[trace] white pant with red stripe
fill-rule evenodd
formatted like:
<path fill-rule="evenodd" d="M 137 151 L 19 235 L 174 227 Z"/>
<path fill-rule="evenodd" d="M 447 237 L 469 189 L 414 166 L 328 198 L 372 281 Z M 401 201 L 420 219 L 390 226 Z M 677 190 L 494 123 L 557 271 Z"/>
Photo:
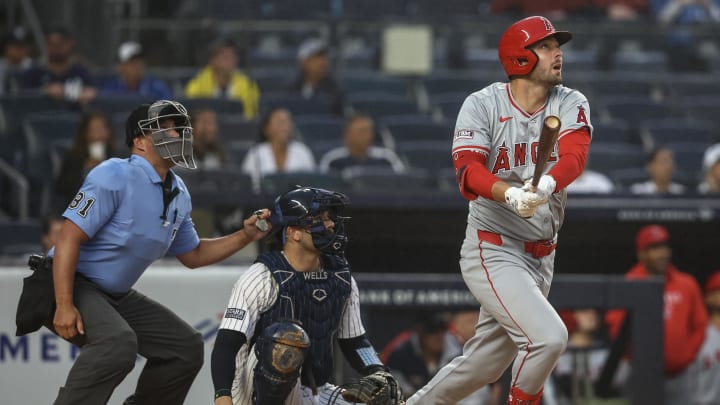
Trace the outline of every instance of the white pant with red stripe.
<path fill-rule="evenodd" d="M 559 316 L 547 299 L 553 272 L 554 252 L 542 258 L 535 258 L 525 251 L 524 242 L 502 237 L 502 246 L 480 240 L 476 229 L 468 226 L 461 252 L 460 266 L 465 283 L 481 305 L 480 317 L 474 336 L 464 345 L 463 354 L 441 369 L 429 383 L 408 399 L 407 405 L 423 404 L 442 405 L 453 404 L 482 387 L 499 379 L 503 372 L 514 360 L 512 386 L 530 394 L 535 394 L 541 390 L 567 343 L 567 330 Z"/>

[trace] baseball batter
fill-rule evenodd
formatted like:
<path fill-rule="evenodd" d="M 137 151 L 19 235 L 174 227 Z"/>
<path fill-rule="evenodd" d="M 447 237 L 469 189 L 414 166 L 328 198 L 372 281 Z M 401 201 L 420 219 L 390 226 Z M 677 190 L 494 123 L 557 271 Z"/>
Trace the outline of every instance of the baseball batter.
<path fill-rule="evenodd" d="M 466 236 L 461 251 L 460 266 L 464 280 L 481 305 L 481 312 L 474 336 L 465 344 L 462 354 L 445 367 L 424 387 L 408 400 L 406 404 L 454 404 L 479 388 L 498 379 L 509 365 L 514 364 L 509 401 L 511 405 L 540 405 L 544 383 L 567 343 L 567 330 L 547 298 L 553 274 L 553 263 L 558 231 L 562 224 L 566 197 L 565 187 L 583 172 L 592 132 L 588 101 L 580 92 L 561 86 L 563 54 L 559 47 L 571 39 L 571 33 L 556 30 L 547 18 L 536 16 L 518 21 L 509 27 L 500 40 L 499 56 L 510 83 L 495 83 L 467 97 L 459 113 L 454 136 L 452 154 L 461 194 L 470 201 Z M 536 165 L 538 142 L 544 118 L 549 115 L 560 117 L 561 124 L 557 146 L 551 155 L 536 190 L 528 182 Z"/>
<path fill-rule="evenodd" d="M 349 200 L 344 194 L 316 188 L 303 187 L 287 192 L 276 199 L 271 219 L 276 229 L 282 229 L 283 249 L 261 254 L 253 265 L 236 282 L 222 320 L 212 355 L 211 365 L 216 405 L 350 405 L 341 396 L 341 390 L 329 382 L 333 368 L 333 347 L 336 339 L 350 365 L 372 382 L 379 381 L 379 389 L 386 383 L 396 391 L 396 404 L 401 398 L 398 383 L 386 370 L 366 336 L 361 319 L 358 287 L 343 254 L 347 239 L 341 214 Z"/>

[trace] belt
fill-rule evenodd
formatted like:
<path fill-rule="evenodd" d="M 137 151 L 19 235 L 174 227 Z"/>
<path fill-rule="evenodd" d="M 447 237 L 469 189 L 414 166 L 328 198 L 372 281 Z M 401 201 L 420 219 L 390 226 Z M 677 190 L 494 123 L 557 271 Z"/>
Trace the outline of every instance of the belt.
<path fill-rule="evenodd" d="M 541 258 L 550 255 L 555 250 L 557 245 L 551 240 L 543 240 L 539 241 L 524 241 L 524 251 L 531 254 L 534 258 Z M 499 246 L 503 246 L 503 240 L 501 234 L 480 230 L 477 231 L 479 240 Z"/>

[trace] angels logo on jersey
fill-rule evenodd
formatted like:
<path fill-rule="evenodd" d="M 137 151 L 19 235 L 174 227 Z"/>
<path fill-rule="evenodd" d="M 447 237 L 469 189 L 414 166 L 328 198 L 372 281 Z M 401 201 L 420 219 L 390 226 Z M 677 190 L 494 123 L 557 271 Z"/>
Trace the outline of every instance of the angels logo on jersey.
<path fill-rule="evenodd" d="M 517 167 L 525 166 L 528 154 L 528 145 L 530 145 L 530 154 L 532 164 L 537 164 L 537 159 L 539 142 L 533 142 L 529 144 L 525 142 L 514 144 L 513 148 L 507 147 L 504 142 L 500 147 L 497 148 L 497 153 L 491 173 L 496 174 L 502 170 L 507 171 Z M 548 162 L 553 162 L 557 160 L 557 152 L 555 148 L 548 159 Z"/>
<path fill-rule="evenodd" d="M 576 118 L 576 123 L 582 123 L 586 125 L 588 125 L 588 121 L 585 112 L 585 108 L 581 105 L 577 105 L 578 111 L 577 120 Z"/>

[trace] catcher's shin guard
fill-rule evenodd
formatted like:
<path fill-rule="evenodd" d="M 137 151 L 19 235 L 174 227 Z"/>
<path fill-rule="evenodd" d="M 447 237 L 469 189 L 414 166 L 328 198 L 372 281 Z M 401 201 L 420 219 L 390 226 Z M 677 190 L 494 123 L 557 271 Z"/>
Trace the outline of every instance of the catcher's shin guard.
<path fill-rule="evenodd" d="M 253 388 L 253 405 L 282 405 L 298 380 L 306 353 L 310 345 L 310 341 L 306 332 L 296 323 L 288 321 L 280 321 L 272 324 L 261 333 L 255 345 L 255 351 L 258 361 L 254 369 Z"/>
<path fill-rule="evenodd" d="M 508 405 L 540 405 L 543 392 L 542 388 L 538 393 L 533 395 L 525 393 L 517 387 L 512 387 L 509 394 L 508 401 Z"/>

